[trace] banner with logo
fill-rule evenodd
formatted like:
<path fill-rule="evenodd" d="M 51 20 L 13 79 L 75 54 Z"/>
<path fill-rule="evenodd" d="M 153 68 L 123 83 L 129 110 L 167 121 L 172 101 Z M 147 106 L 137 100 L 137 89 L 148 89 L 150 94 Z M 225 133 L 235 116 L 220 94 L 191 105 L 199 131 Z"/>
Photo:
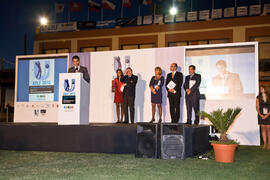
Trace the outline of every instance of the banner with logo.
<path fill-rule="evenodd" d="M 94 29 L 96 28 L 96 21 L 87 21 L 83 22 L 77 22 L 77 29 L 81 30 L 85 30 Z"/>
<path fill-rule="evenodd" d="M 137 17 L 132 17 L 130 18 L 120 18 L 116 20 L 116 26 L 126 27 L 129 26 L 136 26 L 137 24 Z"/>
<path fill-rule="evenodd" d="M 247 16 L 248 14 L 248 7 L 246 6 L 240 6 L 242 7 L 237 7 L 237 16 Z"/>
<path fill-rule="evenodd" d="M 46 59 L 42 60 L 36 60 L 30 61 L 29 74 L 29 101 L 53 101 L 54 99 L 54 59 Z"/>
<path fill-rule="evenodd" d="M 67 23 L 63 23 L 49 24 L 48 25 L 40 26 L 40 32 L 42 33 L 57 32 L 71 31 L 75 31 L 77 28 L 77 22 L 71 22 Z"/>
<path fill-rule="evenodd" d="M 224 11 L 224 17 L 227 17 L 225 18 L 230 17 L 234 17 L 235 13 L 235 8 L 233 7 L 231 8 L 225 8 Z"/>
<path fill-rule="evenodd" d="M 213 19 L 217 19 L 222 18 L 222 9 L 212 9 L 212 14 L 211 18 Z"/>
<path fill-rule="evenodd" d="M 176 16 L 176 22 L 184 22 L 186 19 L 186 13 L 178 13 Z"/>
<path fill-rule="evenodd" d="M 202 10 L 204 11 L 200 11 L 199 14 L 199 19 L 202 20 L 208 20 L 210 15 L 210 11 L 208 10 Z"/>
<path fill-rule="evenodd" d="M 249 15 L 253 16 L 251 15 L 260 15 L 261 11 L 261 5 L 252 5 L 250 6 Z"/>
<path fill-rule="evenodd" d="M 192 11 L 194 12 L 188 12 L 187 16 L 187 20 L 190 21 L 196 21 L 197 19 L 197 11 Z"/>
<path fill-rule="evenodd" d="M 116 24 L 116 21 L 114 20 L 107 20 L 105 21 L 97 21 L 96 24 L 96 28 L 101 28 L 99 29 L 104 28 L 114 28 Z"/>

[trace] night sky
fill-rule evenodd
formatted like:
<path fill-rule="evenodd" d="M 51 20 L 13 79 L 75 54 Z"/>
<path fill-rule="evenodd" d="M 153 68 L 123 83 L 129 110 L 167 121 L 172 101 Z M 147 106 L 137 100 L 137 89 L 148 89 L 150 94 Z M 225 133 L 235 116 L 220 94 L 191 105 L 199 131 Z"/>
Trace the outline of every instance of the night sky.
<path fill-rule="evenodd" d="M 39 16 L 46 15 L 52 23 L 56 22 L 79 21 L 87 21 L 88 19 L 93 20 L 100 20 L 100 12 L 91 12 L 88 17 L 87 0 L 45 0 L 41 1 L 33 0 L 1 0 L 0 9 L 0 49 L 0 57 L 4 58 L 8 61 L 15 62 L 15 55 L 24 55 L 24 35 L 27 34 L 27 54 L 32 54 L 33 50 L 33 44 L 36 25 L 39 25 Z M 121 14 L 121 0 L 109 0 L 116 5 L 115 11 L 108 10 L 104 10 L 104 20 L 120 18 Z M 212 9 L 212 0 L 192 0 L 193 10 Z M 136 0 L 132 0 L 132 8 L 124 8 L 124 17 L 134 17 L 138 15 L 138 5 L 140 3 Z M 82 8 L 81 12 L 75 12 L 68 15 L 68 3 L 69 1 L 82 3 Z M 234 0 L 228 0 L 224 1 L 220 0 L 215 0 L 215 8 L 234 7 Z M 171 4 L 172 0 L 156 0 L 161 4 L 159 10 L 166 15 Z M 190 11 L 190 0 L 176 0 L 178 3 L 178 9 L 181 11 Z M 65 3 L 65 8 L 63 12 L 56 15 L 54 13 L 54 3 Z M 237 2 L 238 6 L 245 5 L 258 4 L 259 0 L 238 0 Z M 151 14 L 151 6 L 141 6 L 141 15 L 147 15 Z M 5 68 L 14 68 L 14 66 L 5 62 Z M 262 0 L 261 3 L 269 3 L 270 0 Z M 96 2 L 101 2 L 101 0 L 93 0 Z"/>

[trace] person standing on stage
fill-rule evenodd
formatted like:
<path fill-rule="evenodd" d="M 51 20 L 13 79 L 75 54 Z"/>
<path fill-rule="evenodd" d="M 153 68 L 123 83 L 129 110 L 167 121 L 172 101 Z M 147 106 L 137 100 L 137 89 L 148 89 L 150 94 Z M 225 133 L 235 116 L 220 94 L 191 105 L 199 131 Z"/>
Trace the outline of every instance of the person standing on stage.
<path fill-rule="evenodd" d="M 114 96 L 114 102 L 116 106 L 117 122 L 117 123 L 121 123 L 123 119 L 124 112 L 123 101 L 123 92 L 121 91 L 122 83 L 120 80 L 122 76 L 123 78 L 123 73 L 121 69 L 118 69 L 116 72 L 117 76 L 114 80 L 115 93 Z M 120 115 L 121 113 L 121 117 Z"/>
<path fill-rule="evenodd" d="M 164 78 L 162 75 L 162 70 L 160 67 L 156 67 L 155 70 L 155 76 L 152 77 L 150 82 L 149 86 L 151 90 L 151 94 L 152 112 L 152 120 L 149 122 L 152 123 L 156 120 L 155 119 L 156 105 L 158 106 L 159 116 L 159 123 L 163 122 L 162 121 L 162 89 L 164 82 Z"/>
<path fill-rule="evenodd" d="M 258 97 L 257 95 L 256 104 L 256 108 L 258 115 L 258 124 L 259 124 L 261 128 L 261 132 L 264 144 L 263 149 L 267 149 L 270 150 L 270 94 L 269 89 L 262 85 L 261 87 L 260 85 L 260 91 Z"/>
<path fill-rule="evenodd" d="M 199 88 L 201 81 L 201 75 L 196 73 L 195 72 L 196 68 L 194 65 L 190 65 L 189 68 L 189 74 L 185 79 L 184 88 L 186 93 L 185 96 L 187 112 L 187 124 L 191 125 L 192 123 L 191 119 L 192 117 L 192 108 L 194 109 L 195 115 L 195 120 L 194 124 L 197 125 L 199 124 L 199 117 L 198 113 L 200 109 L 200 93 Z"/>
<path fill-rule="evenodd" d="M 134 122 L 134 115 L 135 111 L 134 106 L 136 90 L 136 86 L 138 77 L 134 75 L 132 69 L 129 67 L 128 67 L 125 72 L 123 78 L 122 76 L 121 81 L 123 84 L 124 89 L 123 90 L 123 103 L 124 107 L 125 121 L 122 123 L 129 123 L 129 117 L 128 108 L 130 112 L 130 118 L 132 125 Z"/>
<path fill-rule="evenodd" d="M 83 79 L 89 83 L 90 79 L 87 68 L 83 66 L 80 65 L 80 60 L 79 56 L 73 56 L 72 59 L 73 65 L 74 66 L 68 69 L 68 73 L 82 73 L 83 75 Z"/>
<path fill-rule="evenodd" d="M 177 72 L 177 68 L 178 68 L 176 63 L 172 63 L 170 67 L 171 73 L 167 74 L 166 83 L 166 88 L 168 93 L 168 97 L 170 106 L 170 113 L 172 121 L 170 122 L 174 123 L 178 123 L 180 116 L 180 107 L 181 89 L 183 81 L 183 76 L 181 72 Z"/>

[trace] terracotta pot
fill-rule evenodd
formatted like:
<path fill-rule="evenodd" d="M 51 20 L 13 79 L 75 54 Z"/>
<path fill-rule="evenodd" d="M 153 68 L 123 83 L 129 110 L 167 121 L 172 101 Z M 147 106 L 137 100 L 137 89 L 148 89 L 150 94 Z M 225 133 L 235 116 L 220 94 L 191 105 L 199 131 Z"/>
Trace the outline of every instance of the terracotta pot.
<path fill-rule="evenodd" d="M 233 163 L 234 161 L 235 154 L 235 150 L 238 145 L 236 144 L 217 144 L 213 143 L 210 145 L 212 145 L 214 149 L 215 159 L 218 162 L 229 163 Z"/>

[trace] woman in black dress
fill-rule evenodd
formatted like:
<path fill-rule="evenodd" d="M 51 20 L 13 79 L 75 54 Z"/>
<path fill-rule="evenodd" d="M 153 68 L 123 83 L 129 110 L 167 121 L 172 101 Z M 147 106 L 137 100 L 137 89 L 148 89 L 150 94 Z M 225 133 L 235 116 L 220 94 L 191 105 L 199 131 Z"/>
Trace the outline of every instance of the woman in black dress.
<path fill-rule="evenodd" d="M 155 76 L 152 77 L 150 82 L 149 86 L 151 90 L 151 94 L 152 112 L 152 120 L 149 122 L 152 123 L 156 120 L 155 119 L 156 105 L 158 106 L 159 116 L 159 123 L 161 123 L 162 119 L 162 89 L 164 82 L 164 78 L 162 75 L 162 70 L 160 67 L 156 67 L 155 70 Z"/>
<path fill-rule="evenodd" d="M 270 93 L 267 87 L 262 85 L 261 87 L 260 85 L 259 95 L 257 96 L 256 103 L 256 109 L 258 113 L 258 124 L 259 124 L 261 128 L 261 132 L 264 143 L 263 149 L 267 149 L 270 150 Z"/>

